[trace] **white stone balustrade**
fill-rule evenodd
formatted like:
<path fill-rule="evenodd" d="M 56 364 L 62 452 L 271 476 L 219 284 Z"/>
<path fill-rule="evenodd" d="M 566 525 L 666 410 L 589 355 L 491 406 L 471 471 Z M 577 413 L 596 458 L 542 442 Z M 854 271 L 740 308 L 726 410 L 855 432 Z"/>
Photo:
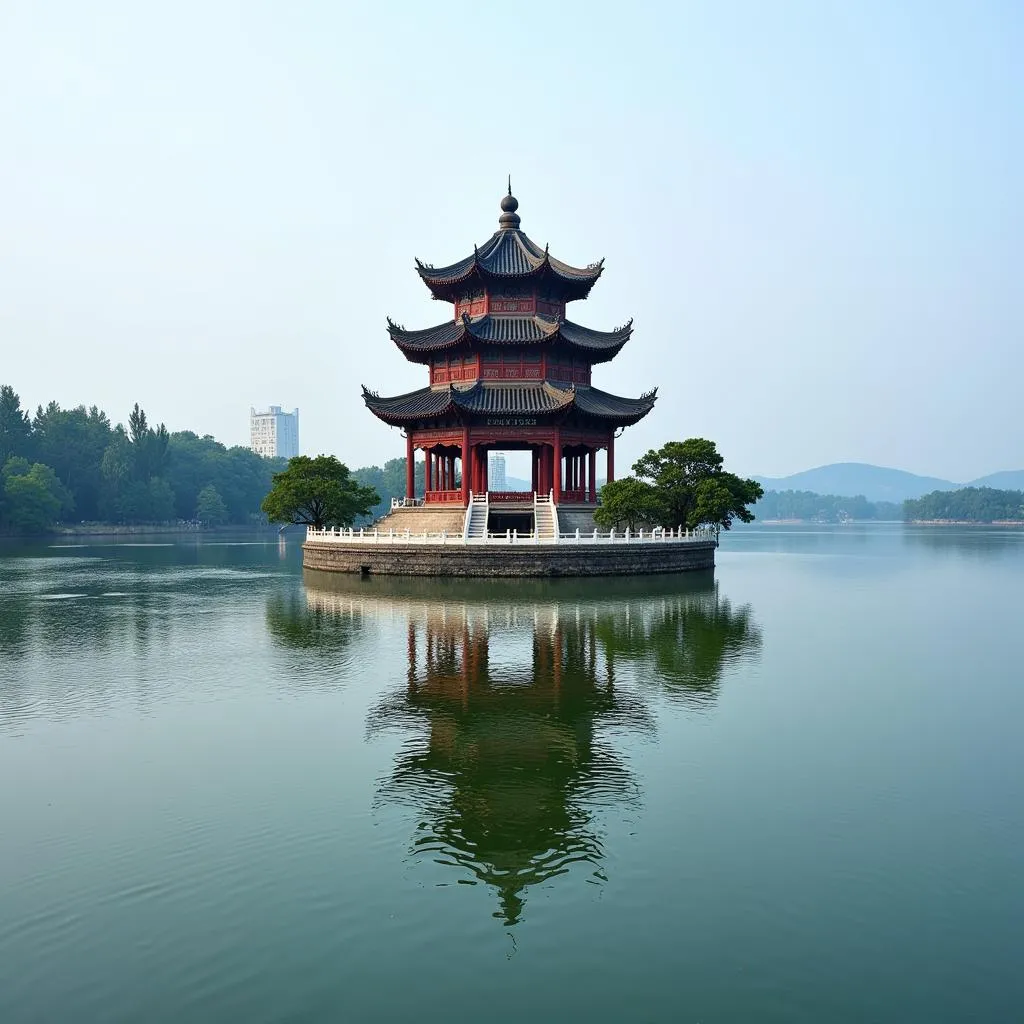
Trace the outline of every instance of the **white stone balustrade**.
<path fill-rule="evenodd" d="M 693 530 L 655 528 L 651 531 L 632 533 L 628 528 L 619 534 L 613 529 L 605 533 L 599 531 L 562 533 L 555 538 L 538 538 L 532 533 L 519 533 L 514 530 L 487 534 L 481 538 L 451 535 L 444 531 L 438 533 L 401 531 L 360 528 L 323 529 L 319 530 L 309 527 L 307 531 L 307 541 L 321 543 L 395 545 L 435 545 L 466 546 L 489 545 L 562 545 L 691 544 L 716 542 L 719 534 L 714 528 L 704 527 Z"/>

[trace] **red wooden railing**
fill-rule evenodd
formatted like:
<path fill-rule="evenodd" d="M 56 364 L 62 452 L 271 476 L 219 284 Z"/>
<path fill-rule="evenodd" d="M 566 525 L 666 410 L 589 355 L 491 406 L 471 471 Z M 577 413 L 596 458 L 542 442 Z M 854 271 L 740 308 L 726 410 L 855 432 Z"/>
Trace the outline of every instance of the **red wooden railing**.
<path fill-rule="evenodd" d="M 589 503 L 589 496 L 586 490 L 580 489 L 578 490 L 562 490 L 560 498 L 561 503 Z"/>
<path fill-rule="evenodd" d="M 461 490 L 428 491 L 425 496 L 426 504 L 455 503 L 462 504 L 462 491 Z"/>

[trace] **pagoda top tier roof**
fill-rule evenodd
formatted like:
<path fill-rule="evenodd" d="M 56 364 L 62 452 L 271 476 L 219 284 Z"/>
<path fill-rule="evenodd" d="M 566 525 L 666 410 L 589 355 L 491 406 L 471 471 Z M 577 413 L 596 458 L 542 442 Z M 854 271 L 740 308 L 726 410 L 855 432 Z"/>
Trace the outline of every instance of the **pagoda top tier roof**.
<path fill-rule="evenodd" d="M 566 301 L 585 298 L 603 270 L 603 260 L 583 268 L 574 267 L 551 256 L 546 246 L 542 249 L 519 228 L 518 202 L 510 192 L 501 201 L 502 214 L 499 220 L 499 229 L 481 246 L 474 246 L 473 254 L 453 264 L 439 268 L 416 260 L 418 273 L 436 298 L 454 302 L 474 283 L 495 285 L 517 281 L 534 281 L 545 284 L 551 292 L 560 294 Z"/>
<path fill-rule="evenodd" d="M 630 338 L 632 331 L 632 321 L 609 332 L 598 331 L 571 322 L 541 315 L 516 317 L 483 315 L 474 319 L 464 314 L 459 320 L 446 322 L 423 330 L 408 330 L 388 319 L 388 330 L 392 340 L 413 361 L 426 361 L 434 353 L 475 344 L 508 347 L 515 346 L 562 343 L 594 363 L 608 361 L 616 355 Z"/>
<path fill-rule="evenodd" d="M 587 418 L 621 426 L 637 422 L 651 411 L 656 401 L 656 389 L 635 399 L 616 396 L 588 385 L 559 386 L 549 381 L 510 384 L 482 381 L 469 384 L 429 387 L 386 399 L 363 387 L 363 397 L 368 408 L 383 421 L 393 425 L 403 425 L 414 422 L 435 421 L 453 415 L 460 419 L 477 415 L 492 416 L 547 416 L 574 411 Z"/>

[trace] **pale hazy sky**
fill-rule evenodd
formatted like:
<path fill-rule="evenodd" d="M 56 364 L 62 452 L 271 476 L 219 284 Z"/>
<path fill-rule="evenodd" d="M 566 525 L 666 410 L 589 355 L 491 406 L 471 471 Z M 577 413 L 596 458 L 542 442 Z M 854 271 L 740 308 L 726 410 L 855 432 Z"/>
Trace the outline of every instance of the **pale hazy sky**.
<path fill-rule="evenodd" d="M 635 316 L 635 337 L 613 364 L 596 369 L 595 385 L 629 396 L 659 386 L 657 409 L 619 441 L 620 466 L 662 441 L 699 435 L 717 439 L 731 469 L 776 476 L 831 461 L 870 461 L 959 480 L 1024 465 L 1024 3 L 900 2 L 571 3 L 107 2 L 103 0 L 0 0 L 0 383 L 11 382 L 26 403 L 97 404 L 122 421 L 137 400 L 154 420 L 245 444 L 250 405 L 300 406 L 303 451 L 330 451 L 354 466 L 404 454 L 403 439 L 364 410 L 359 384 L 392 394 L 426 385 L 424 368 L 406 363 L 385 334 L 385 315 L 424 328 L 450 316 L 415 276 L 413 257 L 440 265 L 465 256 L 495 229 L 506 176 L 510 171 L 524 230 L 562 259 L 581 265 L 606 256 L 606 271 L 588 301 L 570 306 L 571 319 L 607 330 Z"/>

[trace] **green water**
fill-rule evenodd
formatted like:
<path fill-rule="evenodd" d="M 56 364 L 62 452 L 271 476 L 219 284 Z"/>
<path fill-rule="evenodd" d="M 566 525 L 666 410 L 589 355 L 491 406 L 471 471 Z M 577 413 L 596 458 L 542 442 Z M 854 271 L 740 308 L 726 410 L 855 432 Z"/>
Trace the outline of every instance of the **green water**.
<path fill-rule="evenodd" d="M 1024 1017 L 1024 531 L 879 528 L 755 528 L 726 537 L 715 573 L 649 580 L 464 583 L 302 577 L 299 547 L 270 541 L 0 547 L 0 1022 L 360 1021 L 1005 1022 Z"/>

